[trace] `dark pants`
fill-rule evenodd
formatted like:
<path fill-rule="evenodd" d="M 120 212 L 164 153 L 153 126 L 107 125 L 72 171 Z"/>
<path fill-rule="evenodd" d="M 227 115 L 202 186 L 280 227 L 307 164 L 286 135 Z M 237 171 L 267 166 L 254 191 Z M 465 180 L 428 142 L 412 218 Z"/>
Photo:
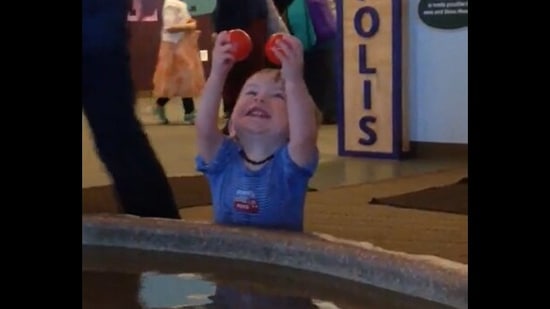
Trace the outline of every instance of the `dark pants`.
<path fill-rule="evenodd" d="M 336 77 L 335 73 L 333 47 L 329 48 L 317 49 L 304 53 L 304 79 L 311 95 L 317 106 L 322 113 L 324 123 L 336 123 L 336 117 L 337 98 L 336 89 Z"/>
<path fill-rule="evenodd" d="M 130 1 L 122 0 L 83 0 L 82 106 L 93 133 L 98 154 L 111 175 L 117 196 L 124 212 L 140 216 L 174 218 L 180 218 L 169 184 L 163 170 L 134 112 L 134 92 L 130 72 L 127 30 L 126 25 L 127 7 Z"/>
<path fill-rule="evenodd" d="M 194 112 L 195 108 L 194 104 L 194 100 L 191 96 L 190 98 L 182 98 L 182 103 L 184 110 L 185 114 L 190 114 Z M 156 104 L 161 107 L 163 107 L 168 103 L 170 99 L 166 97 L 162 97 L 157 99 Z"/>

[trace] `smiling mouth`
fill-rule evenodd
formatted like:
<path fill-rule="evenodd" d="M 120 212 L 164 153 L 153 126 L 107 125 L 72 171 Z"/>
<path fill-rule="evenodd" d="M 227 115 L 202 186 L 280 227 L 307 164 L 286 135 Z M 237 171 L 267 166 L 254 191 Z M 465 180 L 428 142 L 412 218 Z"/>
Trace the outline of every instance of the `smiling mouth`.
<path fill-rule="evenodd" d="M 272 117 L 263 109 L 256 107 L 252 107 L 245 115 L 247 116 L 260 118 L 264 119 L 268 119 Z"/>

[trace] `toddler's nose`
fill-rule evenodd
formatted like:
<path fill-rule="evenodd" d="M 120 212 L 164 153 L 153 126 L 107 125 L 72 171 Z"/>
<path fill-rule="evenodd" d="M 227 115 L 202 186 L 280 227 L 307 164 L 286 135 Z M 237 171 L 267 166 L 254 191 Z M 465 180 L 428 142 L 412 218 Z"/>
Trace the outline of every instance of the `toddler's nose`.
<path fill-rule="evenodd" d="M 260 94 L 258 94 L 255 98 L 255 102 L 259 103 L 263 103 L 265 102 L 264 95 Z"/>

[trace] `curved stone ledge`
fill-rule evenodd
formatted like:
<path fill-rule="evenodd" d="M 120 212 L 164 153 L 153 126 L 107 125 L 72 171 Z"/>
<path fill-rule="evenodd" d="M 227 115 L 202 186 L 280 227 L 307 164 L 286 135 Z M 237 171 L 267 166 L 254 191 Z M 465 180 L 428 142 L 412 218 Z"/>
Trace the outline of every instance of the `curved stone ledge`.
<path fill-rule="evenodd" d="M 328 236 L 321 237 L 309 234 L 251 229 L 175 220 L 144 218 L 121 215 L 87 215 L 83 218 L 82 233 L 82 244 L 196 254 L 267 263 L 321 273 L 379 287 L 445 304 L 457 308 L 467 308 L 468 286 L 466 265 L 439 259 L 390 251 L 372 246 L 358 245 L 345 240 L 332 239 Z"/>

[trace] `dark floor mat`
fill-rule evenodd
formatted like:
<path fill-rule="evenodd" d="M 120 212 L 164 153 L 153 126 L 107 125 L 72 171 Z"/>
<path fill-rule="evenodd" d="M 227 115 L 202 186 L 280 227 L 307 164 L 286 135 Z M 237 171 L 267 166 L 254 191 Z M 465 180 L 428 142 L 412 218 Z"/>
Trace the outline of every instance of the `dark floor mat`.
<path fill-rule="evenodd" d="M 210 192 L 206 178 L 200 174 L 196 176 L 192 176 L 172 177 L 168 179 L 174 195 L 178 208 L 183 208 L 211 204 L 211 199 Z M 91 187 L 82 189 L 83 212 L 91 212 L 114 211 L 119 209 L 114 195 L 112 184 L 107 186 Z"/>
<path fill-rule="evenodd" d="M 408 208 L 422 210 L 468 215 L 468 178 L 464 178 L 459 181 L 450 185 L 438 187 L 434 187 L 418 191 L 382 198 L 373 198 L 369 204 L 379 204 L 403 208 Z"/>
<path fill-rule="evenodd" d="M 210 190 L 206 178 L 200 174 L 195 176 L 185 176 L 168 178 L 171 187 L 177 204 L 179 209 L 197 206 L 207 205 L 211 205 L 211 199 Z M 82 188 L 82 193 L 83 213 L 109 212 L 118 212 L 118 206 L 114 194 L 112 184 L 106 186 L 102 186 L 86 188 Z M 318 190 L 314 188 L 308 188 L 309 193 Z"/>

